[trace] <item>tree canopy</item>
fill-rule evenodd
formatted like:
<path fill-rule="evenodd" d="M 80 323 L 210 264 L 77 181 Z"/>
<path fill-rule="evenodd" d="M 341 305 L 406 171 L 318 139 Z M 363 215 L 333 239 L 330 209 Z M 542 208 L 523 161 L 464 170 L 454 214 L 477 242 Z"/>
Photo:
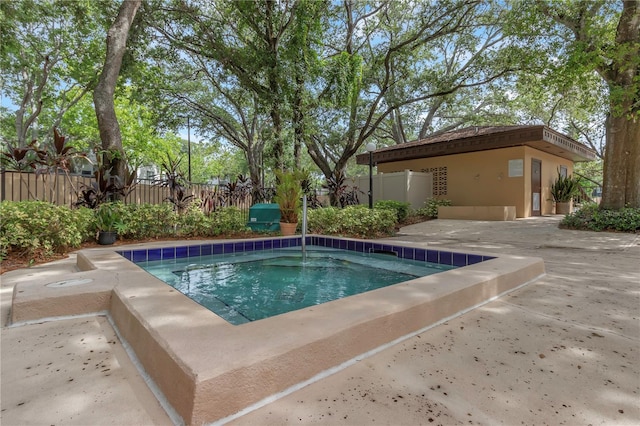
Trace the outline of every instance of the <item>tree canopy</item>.
<path fill-rule="evenodd" d="M 604 161 L 603 206 L 611 208 L 640 205 L 639 48 L 640 3 L 633 1 L 513 1 L 441 0 L 426 2 L 407 0 L 261 0 L 234 2 L 207 0 L 149 0 L 114 4 L 110 1 L 18 0 L 1 4 L 3 98 L 2 142 L 17 147 L 39 138 L 38 130 L 67 125 L 72 139 L 95 141 L 98 127 L 103 148 L 129 147 L 128 155 L 140 163 L 156 161 L 160 151 L 179 149 L 175 136 L 189 117 L 192 130 L 205 140 L 199 162 L 228 162 L 238 152 L 244 167 L 210 167 L 209 171 L 246 169 L 257 192 L 270 170 L 299 168 L 310 161 L 327 180 L 345 176 L 355 156 L 371 140 L 379 146 L 402 143 L 468 125 L 546 123 L 593 147 Z M 87 115 L 87 94 L 93 92 L 99 122 Z M 219 157 L 204 153 L 218 151 Z"/>

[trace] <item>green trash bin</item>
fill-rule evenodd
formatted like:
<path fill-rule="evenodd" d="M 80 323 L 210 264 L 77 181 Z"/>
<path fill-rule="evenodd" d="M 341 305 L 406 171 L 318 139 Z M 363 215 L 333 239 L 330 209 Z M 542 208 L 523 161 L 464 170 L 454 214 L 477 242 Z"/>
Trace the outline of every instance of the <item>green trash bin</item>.
<path fill-rule="evenodd" d="M 263 204 L 256 204 L 249 208 L 249 219 L 247 226 L 254 231 L 279 231 L 280 227 L 279 223 L 280 221 L 280 210 L 278 204 L 271 204 L 265 203 Z"/>

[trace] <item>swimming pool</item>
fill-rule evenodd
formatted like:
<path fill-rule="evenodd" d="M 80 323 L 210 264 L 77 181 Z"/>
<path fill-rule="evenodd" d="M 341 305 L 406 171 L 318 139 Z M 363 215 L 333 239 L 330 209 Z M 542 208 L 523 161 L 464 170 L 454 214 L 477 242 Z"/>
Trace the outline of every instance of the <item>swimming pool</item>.
<path fill-rule="evenodd" d="M 368 253 L 318 247 L 307 247 L 303 253 L 299 246 L 282 249 L 255 251 L 140 262 L 139 266 L 234 325 L 239 325 L 342 298 L 455 268 L 456 266 L 398 258 L 392 250 L 392 255 L 373 252 Z"/>
<path fill-rule="evenodd" d="M 199 256 L 263 253 L 284 248 L 301 249 L 301 236 L 234 240 L 160 242 L 117 247 L 105 247 L 81 250 L 77 255 L 78 279 L 85 278 L 92 282 L 70 286 L 46 286 L 50 280 L 19 283 L 14 290 L 11 313 L 12 323 L 52 317 L 96 313 L 106 314 L 137 365 L 141 366 L 160 401 L 175 414 L 175 423 L 202 424 L 224 419 L 284 392 L 290 392 L 375 352 L 526 284 L 544 274 L 544 262 L 538 258 L 447 249 L 436 249 L 427 242 L 415 243 L 387 240 L 371 241 L 312 235 L 306 237 L 306 245 L 364 253 L 379 251 L 392 252 L 399 258 L 461 267 L 236 326 L 195 302 L 138 266 L 139 262 L 193 258 Z"/>

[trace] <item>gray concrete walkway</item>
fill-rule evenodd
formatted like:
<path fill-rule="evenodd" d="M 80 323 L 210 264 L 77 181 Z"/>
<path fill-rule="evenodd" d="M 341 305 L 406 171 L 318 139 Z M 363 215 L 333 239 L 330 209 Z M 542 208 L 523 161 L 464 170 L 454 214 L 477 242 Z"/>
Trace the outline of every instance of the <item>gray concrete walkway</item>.
<path fill-rule="evenodd" d="M 380 352 L 322 380 L 236 419 L 233 423 L 245 425 L 280 424 L 459 424 L 640 425 L 640 235 L 558 230 L 559 217 L 542 217 L 507 222 L 433 221 L 406 227 L 393 239 L 429 247 L 443 247 L 541 257 L 545 260 L 547 275 L 517 291 Z M 10 328 L 4 327 L 13 285 L 41 274 L 60 278 L 73 271 L 73 262 L 65 261 L 1 275 L 0 301 L 2 306 L 1 425 L 132 424 L 165 424 L 170 423 L 134 368 L 104 317 L 96 316 Z"/>

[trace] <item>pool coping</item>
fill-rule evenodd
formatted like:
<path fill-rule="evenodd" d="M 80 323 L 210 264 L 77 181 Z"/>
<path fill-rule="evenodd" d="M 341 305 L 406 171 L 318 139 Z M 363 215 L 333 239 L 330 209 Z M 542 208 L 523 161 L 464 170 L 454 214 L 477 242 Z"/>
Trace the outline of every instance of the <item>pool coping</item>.
<path fill-rule="evenodd" d="M 201 424 L 219 420 L 368 351 L 485 302 L 544 275 L 544 264 L 540 258 L 490 254 L 492 259 L 449 271 L 250 323 L 233 326 L 117 254 L 123 249 L 113 248 L 82 250 L 78 255 L 79 278 L 92 278 L 92 284 L 48 288 L 44 282 L 15 286 L 12 316 L 14 322 L 34 320 L 37 316 L 44 317 L 108 311 L 121 337 L 129 344 L 145 370 L 174 410 L 189 424 Z M 248 240 L 252 243 L 269 240 L 285 241 L 286 237 Z M 415 244 L 394 243 L 396 247 L 415 249 Z M 163 247 L 184 247 L 184 243 L 162 243 Z M 200 244 L 239 244 L 238 240 Z M 160 244 L 151 244 L 140 250 L 157 250 Z M 337 240 L 356 243 L 364 240 L 333 238 Z M 484 256 L 479 252 L 465 251 L 465 255 Z M 371 244 L 392 245 L 368 240 Z M 463 252 L 446 250 L 457 255 Z"/>

